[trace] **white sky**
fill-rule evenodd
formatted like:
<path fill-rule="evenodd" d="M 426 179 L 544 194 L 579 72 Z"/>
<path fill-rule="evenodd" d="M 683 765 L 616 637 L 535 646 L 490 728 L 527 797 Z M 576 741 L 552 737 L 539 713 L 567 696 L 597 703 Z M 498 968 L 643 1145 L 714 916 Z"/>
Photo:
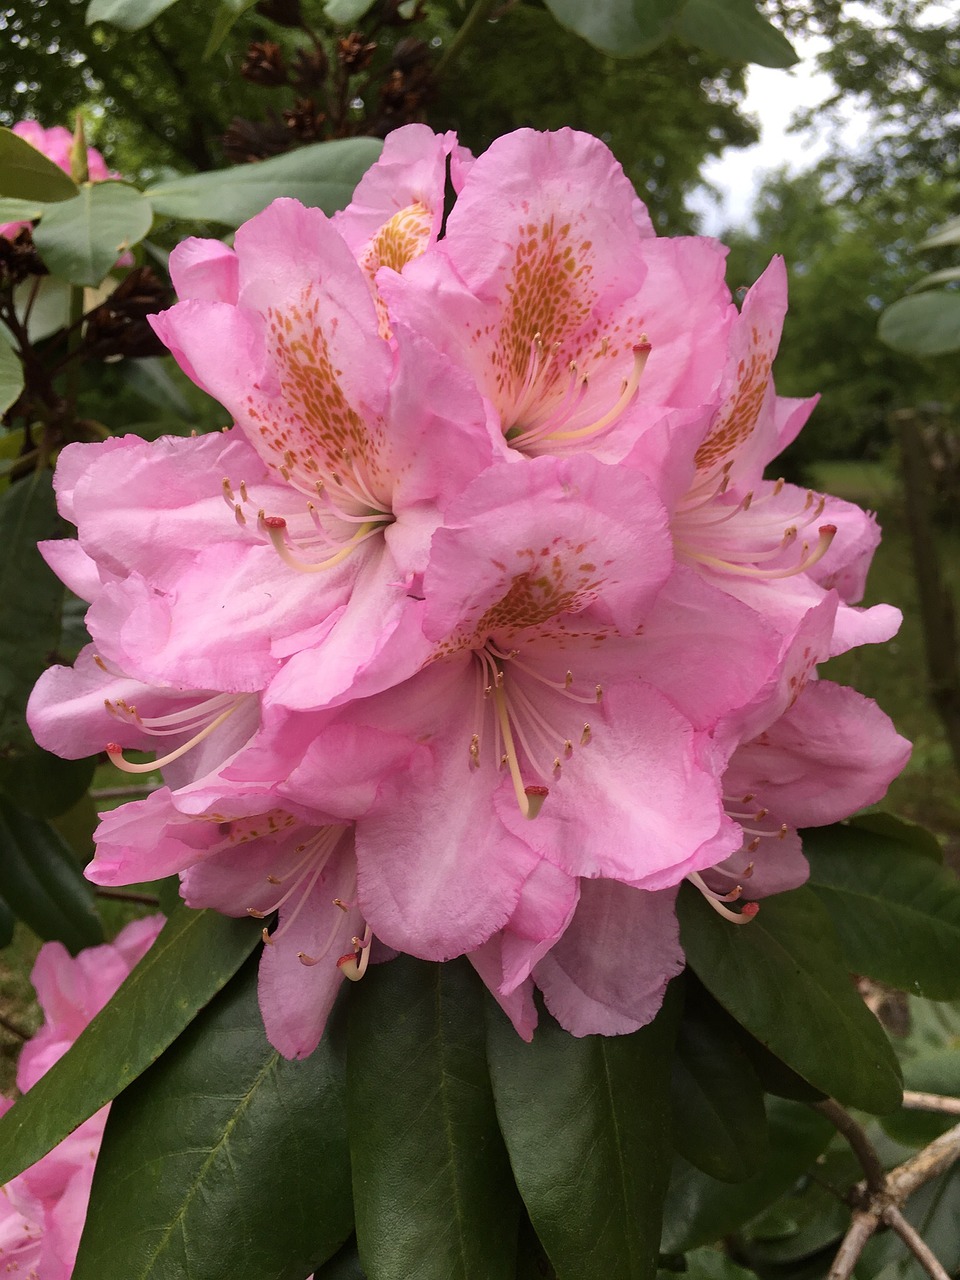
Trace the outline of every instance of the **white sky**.
<path fill-rule="evenodd" d="M 826 151 L 825 137 L 818 137 L 816 128 L 798 135 L 787 133 L 787 126 L 798 108 L 816 106 L 830 96 L 833 87 L 830 77 L 815 70 L 813 56 L 819 46 L 816 40 L 794 42 L 802 61 L 788 71 L 752 66 L 748 69 L 745 109 L 759 121 L 761 132 L 761 141 L 746 149 L 727 148 L 719 158 L 709 161 L 704 168 L 704 179 L 717 187 L 722 198 L 719 205 L 703 187 L 693 194 L 688 204 L 702 216 L 702 232 L 714 235 L 725 226 L 746 224 L 753 198 L 763 174 L 786 163 L 794 173 L 809 167 Z M 861 130 L 852 122 L 844 132 L 844 139 L 851 142 Z"/>

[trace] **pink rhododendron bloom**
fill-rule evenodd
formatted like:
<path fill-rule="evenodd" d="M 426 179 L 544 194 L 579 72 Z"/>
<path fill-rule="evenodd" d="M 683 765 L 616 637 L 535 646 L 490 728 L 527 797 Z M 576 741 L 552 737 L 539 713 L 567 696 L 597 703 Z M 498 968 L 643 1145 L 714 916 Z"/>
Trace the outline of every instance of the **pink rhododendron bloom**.
<path fill-rule="evenodd" d="M 573 131 L 512 133 L 475 160 L 446 135 L 416 125 L 393 133 L 346 209 L 334 217 L 281 199 L 239 229 L 233 245 L 191 238 L 170 257 L 179 302 L 152 322 L 187 374 L 222 403 L 234 424 L 210 437 L 68 446 L 59 462 L 57 502 L 79 538 L 42 544 L 48 563 L 88 604 L 89 645 L 72 668 L 54 667 L 39 680 L 28 713 L 40 744 L 69 757 L 104 750 L 124 769 L 162 769 L 165 786 L 102 817 L 89 877 L 111 886 L 179 873 L 186 903 L 263 920 L 260 1003 L 270 1041 L 292 1058 L 314 1050 L 342 981 L 396 950 L 434 961 L 466 954 L 524 1037 L 534 1033 L 537 987 L 551 1012 L 574 1035 L 627 1033 L 654 1018 L 667 984 L 684 964 L 675 911 L 678 886 L 688 879 L 733 926 L 747 926 L 762 897 L 800 884 L 807 872 L 796 828 L 834 820 L 879 798 L 908 749 L 873 703 L 816 677 L 829 655 L 894 633 L 897 610 L 856 608 L 879 531 L 855 506 L 763 478 L 764 469 L 802 426 L 814 402 L 777 398 L 771 372 L 786 304 L 784 265 L 776 259 L 737 311 L 723 278 L 724 248 L 708 238 L 659 238 L 621 168 L 601 142 Z M 154 764 L 127 763 L 126 748 L 157 750 Z M 457 198 L 443 225 L 447 186 Z"/>
<path fill-rule="evenodd" d="M 47 130 L 31 119 L 17 122 L 12 128 L 12 132 L 38 150 L 69 175 L 71 171 L 70 153 L 73 143 L 73 134 L 63 126 L 53 126 Z M 88 175 L 90 181 L 102 181 L 114 176 L 108 169 L 102 155 L 96 148 L 88 147 L 87 152 Z M 0 235 L 11 239 L 23 227 L 30 226 L 29 222 L 19 221 L 0 225 Z"/>
<path fill-rule="evenodd" d="M 39 1161 L 0 1189 L 0 1270 L 28 1280 L 68 1280 L 72 1274 L 86 1213 L 96 1160 L 110 1106 L 89 1119 Z M 17 1087 L 24 1093 L 64 1054 L 87 1024 L 102 1008 L 153 943 L 165 920 L 159 915 L 128 924 L 111 944 L 86 949 L 73 958 L 59 942 L 46 943 L 41 949 L 31 977 L 45 1017 L 44 1025 L 22 1050 L 17 1070 Z M 14 1104 L 0 1099 L 0 1113 Z"/>

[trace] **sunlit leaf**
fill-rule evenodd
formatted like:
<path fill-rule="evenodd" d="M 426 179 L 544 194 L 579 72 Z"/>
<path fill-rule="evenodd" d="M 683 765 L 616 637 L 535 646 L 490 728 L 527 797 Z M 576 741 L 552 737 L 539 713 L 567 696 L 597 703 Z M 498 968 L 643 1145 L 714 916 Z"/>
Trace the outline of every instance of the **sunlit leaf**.
<path fill-rule="evenodd" d="M 34 147 L 7 128 L 0 127 L 0 196 L 33 202 L 57 202 L 67 200 L 78 195 L 78 188 L 68 174 Z"/>
<path fill-rule="evenodd" d="M 151 205 L 137 189 L 125 183 L 110 181 L 84 185 L 76 198 L 49 207 L 34 234 L 34 242 L 50 272 L 77 285 L 98 285 L 123 252 L 139 242 L 149 232 L 153 215 Z"/>
<path fill-rule="evenodd" d="M 95 1017 L 64 1056 L 0 1119 L 0 1186 L 32 1164 L 136 1079 L 183 1032 L 199 1011 L 229 979 L 260 941 L 261 931 L 249 921 L 233 920 L 211 911 L 191 911 L 183 906 L 171 916 L 158 938 L 103 1010 Z"/>
<path fill-rule="evenodd" d="M 348 1105 L 357 1233 L 362 1265 L 375 1280 L 506 1280 L 514 1274 L 519 1203 L 495 1113 L 486 1060 L 482 984 L 466 960 L 434 965 L 402 955 L 388 964 L 372 967 L 351 997 L 348 1009 Z"/>
<path fill-rule="evenodd" d="M 903 298 L 886 308 L 879 321 L 878 336 L 887 345 L 904 354 L 923 357 L 945 354 L 960 349 L 960 292 L 936 289 Z"/>
<path fill-rule="evenodd" d="M 547 7 L 559 23 L 608 55 L 618 57 L 634 56 L 652 50 L 666 38 L 684 4 L 684 0 L 591 0 L 591 4 L 579 0 L 545 0 Z"/>
<path fill-rule="evenodd" d="M 948 244 L 960 243 L 960 216 L 948 221 L 920 243 L 919 247 L 922 249 L 938 247 Z"/>
<path fill-rule="evenodd" d="M 345 25 L 353 24 L 373 7 L 375 0 L 325 0 L 324 11 L 328 19 L 336 24 Z"/>
<path fill-rule="evenodd" d="M 235 227 L 260 211 L 275 198 L 288 195 L 331 214 L 349 203 L 355 186 L 365 171 L 378 157 L 383 143 L 371 138 L 354 138 L 319 143 L 253 164 L 241 165 L 225 170 L 188 176 L 159 183 L 147 189 L 146 194 L 156 212 L 173 217 L 222 223 Z"/>
<path fill-rule="evenodd" d="M 194 1021 L 176 1043 L 113 1103 L 100 1153 L 73 1280 L 97 1280 L 110 1275 L 129 1280 L 182 1280 L 186 1277 L 244 1280 L 300 1280 L 337 1250 L 352 1228 L 343 1069 L 328 1035 L 306 1061 L 285 1060 L 266 1040 L 257 999 L 257 958 L 253 958 Z"/>
<path fill-rule="evenodd" d="M 676 23 L 676 35 L 699 47 L 731 59 L 776 68 L 790 67 L 798 61 L 798 56 L 786 38 L 761 14 L 753 0 L 687 0 Z"/>
<path fill-rule="evenodd" d="M 177 0 L 90 0 L 86 14 L 86 25 L 99 21 L 107 22 L 126 31 L 137 31 L 147 26 L 161 13 L 174 4 Z"/>

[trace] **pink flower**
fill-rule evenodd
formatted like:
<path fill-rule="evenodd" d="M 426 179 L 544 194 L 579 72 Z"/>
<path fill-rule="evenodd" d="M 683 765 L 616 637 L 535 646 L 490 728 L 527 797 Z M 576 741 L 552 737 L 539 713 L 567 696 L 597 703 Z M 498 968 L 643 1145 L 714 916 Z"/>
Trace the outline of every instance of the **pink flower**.
<path fill-rule="evenodd" d="M 71 171 L 70 153 L 73 143 L 73 134 L 61 125 L 45 129 L 35 121 L 25 120 L 12 126 L 12 132 L 38 150 L 69 175 Z M 102 181 L 116 176 L 109 171 L 101 153 L 96 148 L 87 147 L 89 181 Z M 13 238 L 23 227 L 30 226 L 29 222 L 19 221 L 0 225 L 0 237 Z"/>
<path fill-rule="evenodd" d="M 67 1280 L 72 1273 L 84 1223 L 96 1159 L 110 1107 L 104 1107 L 38 1162 L 0 1189 L 0 1268 L 29 1280 Z M 154 941 L 164 922 L 164 916 L 155 916 L 128 924 L 111 944 L 89 948 L 72 958 L 60 942 L 47 943 L 42 947 L 31 977 L 47 1021 L 21 1051 L 17 1075 L 17 1087 L 25 1093 L 66 1051 L 89 1021 L 99 1012 Z M 0 1113 L 13 1103 L 0 1099 Z"/>

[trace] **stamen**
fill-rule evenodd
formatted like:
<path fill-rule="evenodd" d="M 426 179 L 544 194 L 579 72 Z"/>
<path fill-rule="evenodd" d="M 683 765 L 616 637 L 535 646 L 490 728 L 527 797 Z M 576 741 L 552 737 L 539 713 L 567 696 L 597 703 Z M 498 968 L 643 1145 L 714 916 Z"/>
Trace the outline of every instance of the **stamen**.
<path fill-rule="evenodd" d="M 106 745 L 105 750 L 112 763 L 122 771 L 132 774 L 146 774 L 165 767 L 185 754 L 207 737 L 233 714 L 239 706 L 245 702 L 247 698 L 241 697 L 236 699 L 230 707 L 215 718 L 185 743 L 166 755 L 152 762 L 140 763 L 128 762 L 123 756 L 123 749 L 119 744 L 111 743 Z"/>
<path fill-rule="evenodd" d="M 369 962 L 372 933 L 371 926 L 367 924 L 362 938 L 352 938 L 356 950 L 338 958 L 337 965 L 344 977 L 353 982 L 361 980 L 367 969 Z"/>
<path fill-rule="evenodd" d="M 699 874 L 691 871 L 686 877 L 701 893 L 712 908 L 725 919 L 737 925 L 747 924 L 756 916 L 759 910 L 759 904 L 755 902 L 744 903 L 739 913 L 732 911 L 723 904 L 732 899 L 730 895 L 720 895 L 709 889 Z M 743 890 L 738 885 L 737 895 Z"/>
<path fill-rule="evenodd" d="M 275 516 L 266 516 L 261 512 L 258 518 L 258 523 L 262 530 L 267 533 L 274 548 L 283 562 L 299 572 L 310 573 L 326 571 L 347 559 L 356 548 L 372 534 L 378 531 L 383 525 L 372 522 L 365 522 L 344 544 L 335 554 L 320 562 L 312 563 L 301 560 L 292 554 L 287 547 L 285 539 L 287 524 L 283 517 Z"/>

